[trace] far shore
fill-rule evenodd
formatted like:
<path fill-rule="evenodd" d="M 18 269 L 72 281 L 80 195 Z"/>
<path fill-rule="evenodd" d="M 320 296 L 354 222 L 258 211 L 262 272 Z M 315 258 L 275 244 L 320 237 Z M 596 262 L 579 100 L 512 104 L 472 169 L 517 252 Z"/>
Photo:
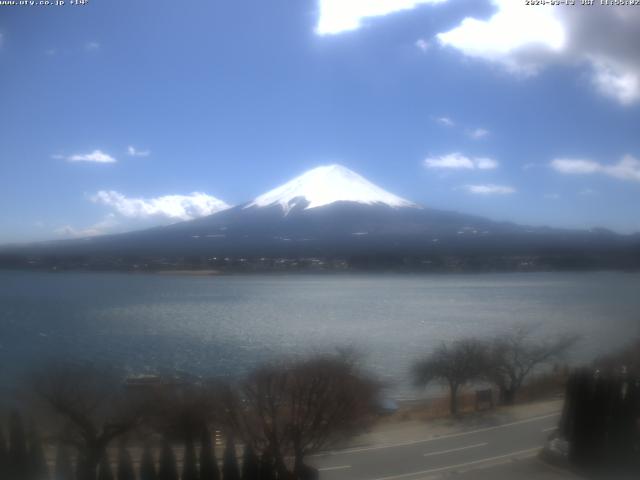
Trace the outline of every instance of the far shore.
<path fill-rule="evenodd" d="M 156 271 L 148 272 L 160 275 L 177 275 L 200 276 L 204 276 L 223 275 L 223 272 L 219 270 L 160 270 Z"/>

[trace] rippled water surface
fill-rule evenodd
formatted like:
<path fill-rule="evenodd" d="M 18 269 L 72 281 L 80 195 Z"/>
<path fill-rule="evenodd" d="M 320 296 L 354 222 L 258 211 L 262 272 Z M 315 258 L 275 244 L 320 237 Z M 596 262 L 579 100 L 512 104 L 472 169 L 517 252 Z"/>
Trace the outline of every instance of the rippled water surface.
<path fill-rule="evenodd" d="M 354 346 L 364 354 L 364 364 L 395 386 L 400 395 L 411 395 L 406 384 L 407 371 L 412 361 L 441 342 L 469 335 L 494 336 L 519 323 L 537 325 L 537 335 L 550 336 L 565 332 L 579 333 L 583 339 L 573 353 L 573 360 L 590 358 L 623 344 L 640 334 L 640 275 L 623 273 L 562 273 L 450 275 L 252 275 L 211 277 L 100 273 L 44 273 L 0 271 L 0 375 L 13 377 L 23 370 L 61 356 L 78 360 L 91 359 L 128 366 L 133 371 L 154 371 L 171 368 L 209 375 L 238 375 L 267 358 L 333 350 L 337 347 Z"/>

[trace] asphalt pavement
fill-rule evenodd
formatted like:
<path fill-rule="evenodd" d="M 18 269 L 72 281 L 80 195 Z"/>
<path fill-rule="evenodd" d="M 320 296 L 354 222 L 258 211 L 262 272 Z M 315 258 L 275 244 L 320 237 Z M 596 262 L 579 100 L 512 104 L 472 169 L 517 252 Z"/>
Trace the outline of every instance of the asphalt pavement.
<path fill-rule="evenodd" d="M 557 425 L 559 413 L 552 413 L 496 425 L 432 437 L 425 430 L 425 438 L 396 443 L 366 446 L 327 453 L 313 457 L 310 463 L 319 468 L 321 480 L 417 480 L 431 478 L 455 476 L 466 479 L 486 478 L 511 480 L 524 479 L 549 479 L 574 478 L 570 474 L 552 469 L 536 459 L 547 438 Z"/>

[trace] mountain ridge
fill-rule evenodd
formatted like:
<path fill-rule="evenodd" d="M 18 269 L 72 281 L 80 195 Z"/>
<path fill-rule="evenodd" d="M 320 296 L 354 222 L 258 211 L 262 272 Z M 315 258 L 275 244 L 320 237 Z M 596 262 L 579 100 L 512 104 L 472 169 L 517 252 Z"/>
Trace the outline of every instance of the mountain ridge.
<path fill-rule="evenodd" d="M 502 268 L 513 269 L 524 264 L 543 264 L 596 268 L 640 268 L 640 235 L 621 235 L 602 230 L 588 231 L 525 226 L 509 222 L 499 222 L 477 216 L 423 207 L 383 190 L 345 167 L 334 165 L 316 168 L 248 202 L 204 217 L 150 229 L 71 240 L 26 245 L 0 249 L 0 266 L 37 264 L 56 265 L 102 265 L 136 269 L 140 265 L 151 265 L 155 268 L 192 262 L 201 265 L 218 266 L 222 258 L 224 266 L 238 258 L 253 265 L 263 265 L 266 259 L 334 259 L 367 259 L 365 265 L 405 265 L 407 261 L 424 269 L 433 265 L 446 265 L 446 269 Z"/>

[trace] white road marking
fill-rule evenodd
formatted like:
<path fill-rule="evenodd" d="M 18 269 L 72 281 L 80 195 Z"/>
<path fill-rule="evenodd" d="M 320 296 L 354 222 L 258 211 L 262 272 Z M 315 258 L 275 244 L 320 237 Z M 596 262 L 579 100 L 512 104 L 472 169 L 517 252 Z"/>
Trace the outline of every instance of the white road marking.
<path fill-rule="evenodd" d="M 543 433 L 555 430 L 557 430 L 557 427 L 553 426 L 555 427 L 546 428 L 541 430 Z"/>
<path fill-rule="evenodd" d="M 423 456 L 427 457 L 432 456 L 455 452 L 469 449 L 476 448 L 488 445 L 488 443 L 484 442 L 486 443 L 481 443 L 462 447 L 454 448 L 446 450 L 434 452 L 425 453 Z"/>
<path fill-rule="evenodd" d="M 494 430 L 511 426 L 534 422 L 540 420 L 557 416 L 561 413 L 560 412 L 549 414 L 489 427 L 440 436 L 436 436 L 425 439 L 392 444 L 381 445 L 368 447 L 359 447 L 355 448 L 329 452 L 313 455 L 313 457 L 320 457 L 342 455 L 392 448 L 407 446 L 436 441 L 444 439 L 453 438 Z"/>
<path fill-rule="evenodd" d="M 535 452 L 540 450 L 540 447 L 535 447 L 533 448 L 517 451 L 502 455 L 476 460 L 458 464 L 435 468 L 414 472 L 396 475 L 380 477 L 373 480 L 395 480 L 410 477 L 435 473 L 447 470 L 455 469 L 492 461 L 515 457 L 517 456 Z"/>
<path fill-rule="evenodd" d="M 349 469 L 352 467 L 349 465 L 344 465 L 342 466 L 335 466 L 318 468 L 318 471 L 329 471 L 340 470 Z"/>

